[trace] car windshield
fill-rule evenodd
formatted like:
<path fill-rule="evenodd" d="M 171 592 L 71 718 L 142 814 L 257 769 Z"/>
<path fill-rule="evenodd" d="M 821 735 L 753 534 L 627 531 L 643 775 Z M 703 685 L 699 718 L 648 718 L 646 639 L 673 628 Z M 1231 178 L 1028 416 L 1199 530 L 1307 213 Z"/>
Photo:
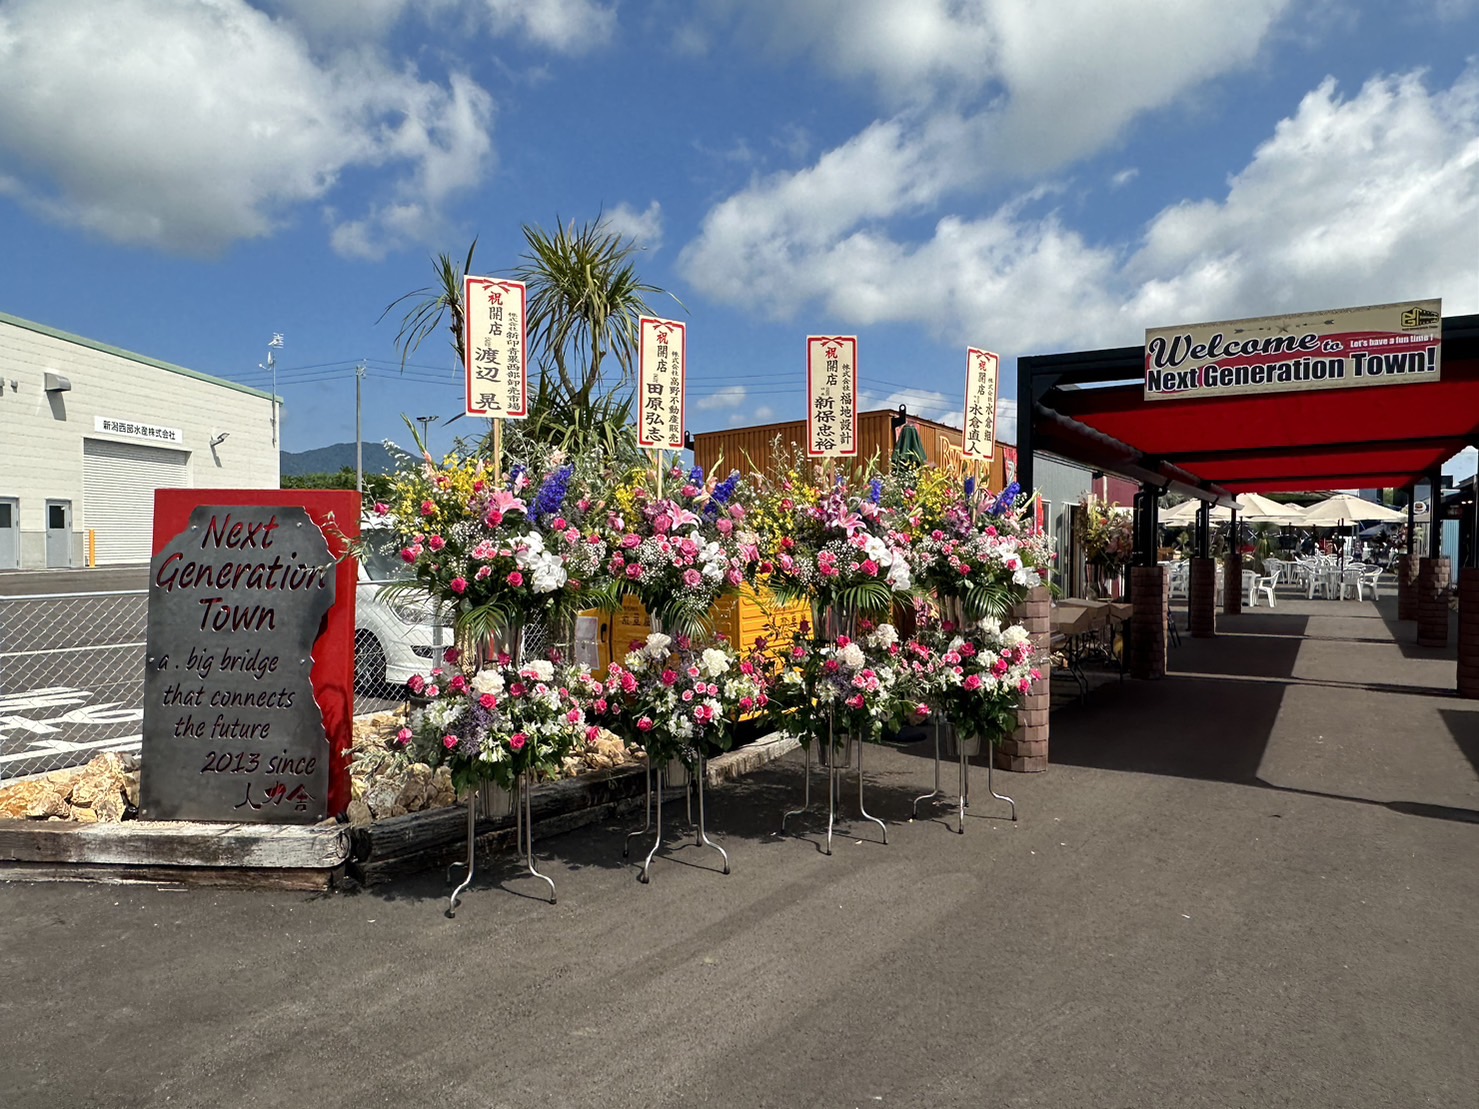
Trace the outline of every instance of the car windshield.
<path fill-rule="evenodd" d="M 364 547 L 361 562 L 370 581 L 392 581 L 408 579 L 411 575 L 408 567 L 399 556 L 399 546 L 395 532 L 383 529 L 367 529 L 362 532 Z"/>

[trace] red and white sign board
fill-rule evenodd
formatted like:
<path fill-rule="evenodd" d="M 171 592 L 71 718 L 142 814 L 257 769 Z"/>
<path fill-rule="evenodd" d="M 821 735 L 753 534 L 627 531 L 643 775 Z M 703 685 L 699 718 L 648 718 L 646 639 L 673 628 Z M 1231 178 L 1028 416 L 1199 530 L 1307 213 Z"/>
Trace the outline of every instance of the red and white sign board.
<path fill-rule="evenodd" d="M 465 415 L 502 419 L 525 418 L 528 414 L 527 364 L 526 287 L 522 282 L 467 276 L 464 280 L 464 340 L 466 395 Z"/>
<path fill-rule="evenodd" d="M 686 357 L 686 327 L 681 323 L 643 316 L 639 321 L 640 331 L 638 390 L 638 442 L 643 449 L 682 450 L 684 445 L 684 416 Z"/>
<path fill-rule="evenodd" d="M 962 455 L 967 458 L 991 458 L 993 452 L 1000 359 L 998 355 L 981 349 L 968 347 Z"/>
<path fill-rule="evenodd" d="M 835 337 L 809 336 L 807 341 L 808 413 L 808 455 L 812 457 L 856 456 L 858 452 L 856 430 L 857 370 L 857 338 L 853 336 Z"/>

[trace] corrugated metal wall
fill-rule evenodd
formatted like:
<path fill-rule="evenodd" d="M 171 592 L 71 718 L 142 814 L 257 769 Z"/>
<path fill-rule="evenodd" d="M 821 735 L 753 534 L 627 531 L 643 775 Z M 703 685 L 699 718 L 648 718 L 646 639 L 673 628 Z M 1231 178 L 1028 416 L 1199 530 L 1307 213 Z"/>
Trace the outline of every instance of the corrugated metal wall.
<path fill-rule="evenodd" d="M 783 443 L 805 445 L 807 423 L 803 420 L 696 434 L 694 438 L 695 463 L 708 473 L 738 469 L 742 472 L 769 472 L 773 463 L 773 445 L 778 436 Z M 858 454 L 855 460 L 837 460 L 861 473 L 876 456 L 878 468 L 886 470 L 892 455 L 895 439 L 892 409 L 858 413 Z M 961 430 L 921 418 L 911 417 L 910 421 L 918 431 L 931 467 L 961 472 L 963 461 L 960 457 Z M 988 473 L 983 473 L 988 488 L 999 491 L 1005 484 L 1005 464 L 1002 444 L 997 444 Z"/>

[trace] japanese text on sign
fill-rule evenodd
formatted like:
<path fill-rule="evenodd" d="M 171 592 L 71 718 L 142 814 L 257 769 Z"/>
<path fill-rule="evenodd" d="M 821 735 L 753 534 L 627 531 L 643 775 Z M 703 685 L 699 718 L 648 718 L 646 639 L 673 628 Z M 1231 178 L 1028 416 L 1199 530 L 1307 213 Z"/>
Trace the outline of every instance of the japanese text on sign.
<path fill-rule="evenodd" d="M 523 283 L 468 276 L 464 280 L 464 341 L 467 415 L 500 419 L 523 418 L 528 414 L 527 393 L 526 288 Z"/>
<path fill-rule="evenodd" d="M 990 458 L 993 451 L 999 369 L 999 357 L 995 354 L 978 348 L 968 348 L 964 415 L 963 452 L 965 458 Z"/>
<path fill-rule="evenodd" d="M 686 329 L 683 324 L 644 316 L 640 321 L 640 345 L 638 391 L 638 434 L 640 447 L 667 450 L 682 450 L 684 443 L 684 420 Z"/>
<path fill-rule="evenodd" d="M 807 341 L 808 403 L 808 455 L 813 457 L 856 456 L 857 337 L 828 337 L 810 336 Z"/>

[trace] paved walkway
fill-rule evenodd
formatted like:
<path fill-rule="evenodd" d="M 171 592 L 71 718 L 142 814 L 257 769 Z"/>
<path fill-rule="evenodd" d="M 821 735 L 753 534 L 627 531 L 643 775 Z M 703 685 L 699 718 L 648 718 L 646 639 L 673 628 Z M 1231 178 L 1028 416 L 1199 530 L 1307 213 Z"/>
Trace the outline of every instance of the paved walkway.
<path fill-rule="evenodd" d="M 934 819 L 902 824 L 930 775 L 921 745 L 869 753 L 869 805 L 894 822 L 887 847 L 863 824 L 825 858 L 815 822 L 795 836 L 774 836 L 777 817 L 800 793 L 799 756 L 711 793 L 711 824 L 734 858 L 733 876 L 714 873 L 715 854 L 690 847 L 656 861 L 652 886 L 636 884 L 615 828 L 591 829 L 536 845 L 561 894 L 554 908 L 504 859 L 488 863 L 454 921 L 443 917 L 440 874 L 365 893 L 324 897 L 128 887 L 0 886 L 0 1106 L 415 1106 L 792 1107 L 1451 1106 L 1472 1109 L 1479 1084 L 1479 704 L 1453 697 L 1453 658 L 1412 647 L 1413 625 L 1394 625 L 1394 603 L 1283 601 L 1223 622 L 1219 638 L 1172 649 L 1172 678 L 1111 685 L 1054 714 L 1052 769 L 1045 775 L 996 779 L 1019 800 L 1020 823 L 987 817 L 984 772 L 975 776 L 976 815 L 962 838 Z"/>

